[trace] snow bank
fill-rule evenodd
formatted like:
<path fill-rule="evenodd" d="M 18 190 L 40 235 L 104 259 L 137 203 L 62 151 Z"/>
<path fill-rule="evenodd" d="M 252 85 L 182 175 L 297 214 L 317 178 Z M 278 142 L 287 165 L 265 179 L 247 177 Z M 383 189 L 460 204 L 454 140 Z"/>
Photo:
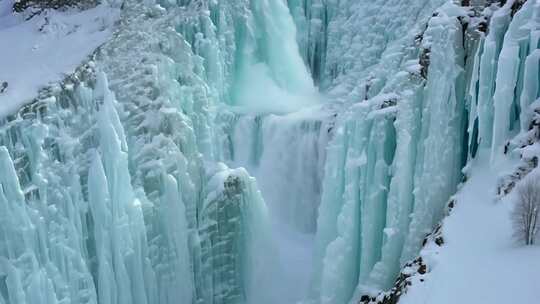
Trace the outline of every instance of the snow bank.
<path fill-rule="evenodd" d="M 69 10 L 63 12 L 48 10 L 28 20 L 25 14 L 16 14 L 12 13 L 13 0 L 0 0 L 0 83 L 7 82 L 9 87 L 0 96 L 0 118 L 13 112 L 36 96 L 39 90 L 50 83 L 60 81 L 65 75 L 73 72 L 80 64 L 88 56 L 111 36 L 114 22 L 119 18 L 120 11 L 107 4 L 102 4 L 96 7 L 85 11 Z"/>
<path fill-rule="evenodd" d="M 445 243 L 441 248 L 432 243 L 422 250 L 421 255 L 428 265 L 429 273 L 414 278 L 412 286 L 400 300 L 400 304 L 412 304 L 429 302 L 442 304 L 457 303 L 533 303 L 537 296 L 537 284 L 532 278 L 536 277 L 540 269 L 540 247 L 518 247 L 512 239 L 512 227 L 510 215 L 515 200 L 513 192 L 500 201 L 496 201 L 496 189 L 498 176 L 516 165 L 510 160 L 492 167 L 488 164 L 489 154 L 487 149 L 472 166 L 470 179 L 458 193 L 455 198 L 457 204 L 452 213 L 443 223 L 443 234 Z"/>

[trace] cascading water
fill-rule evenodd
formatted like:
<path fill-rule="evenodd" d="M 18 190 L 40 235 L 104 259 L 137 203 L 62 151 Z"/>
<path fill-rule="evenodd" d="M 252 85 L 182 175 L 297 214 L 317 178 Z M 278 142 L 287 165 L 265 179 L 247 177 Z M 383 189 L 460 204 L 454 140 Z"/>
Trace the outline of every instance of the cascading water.
<path fill-rule="evenodd" d="M 236 114 L 228 128 L 231 132 L 229 145 L 230 165 L 244 167 L 257 178 L 258 183 L 272 216 L 274 239 L 279 252 L 279 263 L 275 265 L 279 270 L 271 281 L 277 285 L 281 295 L 279 301 L 285 303 L 296 303 L 306 296 L 313 265 L 312 259 L 316 226 L 317 212 L 320 202 L 322 176 L 326 152 L 325 148 L 329 138 L 330 129 L 328 116 L 321 113 L 315 114 L 308 110 L 285 115 L 263 114 Z M 295 286 L 294 290 L 289 286 Z"/>

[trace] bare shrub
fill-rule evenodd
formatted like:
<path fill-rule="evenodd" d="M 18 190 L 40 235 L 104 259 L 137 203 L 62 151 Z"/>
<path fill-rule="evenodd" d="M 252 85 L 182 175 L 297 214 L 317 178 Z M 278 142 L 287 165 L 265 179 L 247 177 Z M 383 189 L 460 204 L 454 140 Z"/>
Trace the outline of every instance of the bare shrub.
<path fill-rule="evenodd" d="M 517 200 L 512 214 L 512 218 L 514 229 L 514 236 L 516 240 L 522 244 L 528 245 L 532 245 L 535 243 L 540 226 L 539 220 L 540 210 L 540 182 L 533 178 L 528 178 L 517 187 Z"/>

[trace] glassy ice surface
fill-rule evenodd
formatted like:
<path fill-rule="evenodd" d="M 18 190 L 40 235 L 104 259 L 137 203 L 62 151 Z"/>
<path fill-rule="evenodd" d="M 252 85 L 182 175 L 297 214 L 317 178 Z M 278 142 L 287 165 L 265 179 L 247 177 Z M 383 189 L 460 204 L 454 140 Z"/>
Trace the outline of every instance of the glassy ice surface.
<path fill-rule="evenodd" d="M 123 11 L 111 37 L 65 81 L 42 90 L 33 101 L 0 121 L 0 303 L 206 304 L 303 303 L 349 304 L 391 288 L 403 265 L 419 255 L 424 238 L 444 216 L 449 198 L 455 194 L 476 157 L 495 167 L 509 157 L 531 159 L 538 150 L 518 150 L 528 137 L 540 96 L 540 2 L 509 0 L 502 6 L 478 0 L 465 7 L 451 1 L 387 0 L 289 0 L 147 1 L 127 0 L 122 4 L 110 0 L 102 4 Z"/>

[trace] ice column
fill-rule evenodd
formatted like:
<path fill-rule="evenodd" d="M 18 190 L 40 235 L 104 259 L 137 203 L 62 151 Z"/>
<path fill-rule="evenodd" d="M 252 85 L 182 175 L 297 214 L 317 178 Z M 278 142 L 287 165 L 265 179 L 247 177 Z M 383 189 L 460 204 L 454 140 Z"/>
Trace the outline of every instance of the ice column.
<path fill-rule="evenodd" d="M 395 147 L 395 136 L 391 122 L 396 110 L 395 106 L 382 107 L 383 102 L 396 98 L 396 95 L 386 95 L 354 106 L 350 111 L 338 119 L 341 123 L 336 127 L 335 136 L 328 149 L 322 198 L 317 225 L 317 233 L 315 259 L 315 272 L 312 285 L 311 299 L 318 303 L 348 303 L 360 282 L 365 282 L 371 270 L 380 257 L 386 210 L 386 200 L 390 179 L 390 166 L 393 160 Z"/>
<path fill-rule="evenodd" d="M 146 257 L 146 244 L 145 227 L 140 203 L 136 198 L 132 187 L 128 167 L 128 160 L 127 147 L 123 128 L 113 104 L 114 97 L 108 86 L 105 74 L 99 72 L 96 87 L 95 98 L 101 101 L 98 115 L 98 127 L 100 139 L 99 152 L 96 152 L 88 173 L 88 191 L 89 203 L 93 221 L 95 248 L 98 266 L 96 277 L 99 302 L 106 304 L 144 304 L 157 301 L 151 291 L 147 295 L 147 288 L 153 286 L 151 281 L 152 277 L 149 262 Z"/>
<path fill-rule="evenodd" d="M 374 295 L 382 289 L 390 287 L 400 267 L 416 255 L 425 236 L 442 217 L 445 204 L 454 191 L 461 178 L 460 170 L 464 163 L 463 138 L 466 125 L 466 115 L 464 99 L 465 84 L 462 27 L 459 17 L 466 13 L 454 4 L 447 4 L 439 10 L 437 15 L 432 17 L 423 38 L 422 47 L 430 52 L 430 62 L 425 84 L 405 73 L 399 73 L 393 81 L 400 85 L 393 88 L 401 94 L 388 93 L 381 94 L 353 105 L 345 113 L 338 116 L 335 137 L 329 144 L 317 230 L 315 269 L 311 294 L 311 300 L 315 303 L 354 303 L 363 295 Z"/>
<path fill-rule="evenodd" d="M 201 251 L 203 273 L 202 288 L 205 292 L 203 299 L 204 303 L 224 304 L 245 303 L 274 303 L 272 297 L 276 296 L 271 289 L 271 285 L 268 279 L 272 277 L 272 267 L 275 256 L 269 235 L 268 216 L 265 205 L 253 179 L 243 169 L 231 170 L 222 165 L 208 182 L 209 192 L 199 216 L 200 225 L 199 230 L 201 238 Z"/>
<path fill-rule="evenodd" d="M 523 6 L 514 16 L 504 36 L 504 40 L 498 61 L 495 92 L 493 96 L 494 110 L 492 151 L 491 160 L 502 154 L 505 141 L 509 139 L 510 131 L 514 128 L 513 123 L 519 118 L 517 114 L 519 104 L 524 107 L 520 109 L 525 113 L 529 112 L 528 105 L 533 101 L 538 89 L 538 47 L 539 35 L 540 5 L 535 1 L 527 1 Z M 504 6 L 501 10 L 509 9 Z M 524 125 L 527 120 L 524 116 Z M 519 98 L 522 98 L 521 104 Z"/>
<path fill-rule="evenodd" d="M 478 104 L 477 108 L 478 114 L 478 137 L 479 142 L 482 147 L 490 147 L 492 142 L 493 122 L 494 117 L 493 108 L 493 93 L 495 89 L 495 80 L 497 73 L 497 65 L 499 54 L 500 53 L 505 32 L 511 19 L 509 7 L 513 1 L 509 1 L 506 6 L 494 12 L 489 27 L 489 32 L 483 43 L 482 48 L 483 52 L 480 60 L 478 86 Z"/>
<path fill-rule="evenodd" d="M 431 18 L 427 34 L 432 42 L 431 51 L 431 61 L 428 74 L 422 112 L 422 126 L 415 169 L 414 205 L 408 234 L 405 242 L 401 259 L 402 264 L 413 258 L 420 248 L 424 237 L 443 216 L 444 207 L 450 197 L 455 191 L 457 185 L 461 179 L 461 169 L 464 164 L 462 146 L 465 125 L 466 127 L 464 100 L 465 83 L 464 74 L 464 57 L 462 35 L 462 26 L 456 15 L 452 14 L 457 11 L 452 9 L 452 5 L 448 5 L 446 10 L 442 10 L 439 17 Z"/>

